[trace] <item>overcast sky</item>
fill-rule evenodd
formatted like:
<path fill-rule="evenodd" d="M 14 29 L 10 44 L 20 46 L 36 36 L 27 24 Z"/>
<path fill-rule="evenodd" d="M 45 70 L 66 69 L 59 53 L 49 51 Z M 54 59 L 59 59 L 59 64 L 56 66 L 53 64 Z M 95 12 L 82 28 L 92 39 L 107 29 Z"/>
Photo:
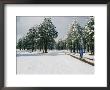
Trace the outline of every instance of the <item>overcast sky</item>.
<path fill-rule="evenodd" d="M 58 32 L 58 38 L 57 36 L 56 41 L 59 39 L 64 39 L 66 36 L 68 31 L 69 31 L 68 27 L 69 29 L 70 23 L 71 25 L 74 20 L 76 20 L 83 28 L 84 26 L 88 21 L 90 18 L 89 16 L 49 16 L 49 19 L 50 17 L 53 23 L 56 27 L 56 29 Z M 16 23 L 17 21 L 17 42 L 19 38 L 21 38 L 26 35 L 26 34 L 30 28 L 36 25 L 38 25 L 43 22 L 44 18 L 44 16 L 39 16 L 41 17 L 35 16 L 17 16 L 16 19 L 17 17 L 16 21 L 17 19 Z"/>

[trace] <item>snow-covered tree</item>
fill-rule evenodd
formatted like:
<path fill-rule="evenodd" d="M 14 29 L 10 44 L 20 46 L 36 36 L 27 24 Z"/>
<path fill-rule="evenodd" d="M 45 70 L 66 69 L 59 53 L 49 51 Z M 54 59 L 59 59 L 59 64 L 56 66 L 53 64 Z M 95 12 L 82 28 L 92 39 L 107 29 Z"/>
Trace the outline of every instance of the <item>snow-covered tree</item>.
<path fill-rule="evenodd" d="M 43 47 L 43 51 L 44 49 L 46 54 L 47 53 L 47 49 L 50 42 L 53 42 L 54 38 L 56 38 L 58 36 L 58 32 L 54 29 L 56 28 L 53 23 L 52 24 L 51 18 L 45 18 L 43 22 L 43 23 L 40 24 L 38 33 L 39 35 L 40 40 L 39 38 L 40 42 L 42 42 Z"/>
<path fill-rule="evenodd" d="M 20 49 L 21 51 L 23 43 L 23 41 L 21 37 L 18 41 L 17 45 L 17 49 Z"/>
<path fill-rule="evenodd" d="M 66 48 L 66 41 L 64 40 L 59 39 L 56 45 L 56 49 L 61 50 L 67 49 Z"/>
<path fill-rule="evenodd" d="M 35 28 L 33 26 L 30 30 L 29 28 L 29 32 L 27 34 L 28 44 L 28 48 L 31 48 L 33 53 L 34 48 L 35 50 L 36 44 L 37 32 Z"/>
<path fill-rule="evenodd" d="M 88 52 L 91 51 L 91 54 L 94 54 L 94 17 L 90 17 L 90 19 L 85 26 L 86 27 L 81 27 L 79 23 L 78 25 L 78 22 L 74 21 L 71 25 L 69 29 L 68 36 L 66 40 L 67 41 L 67 45 L 71 52 L 72 52 L 73 49 L 73 52 L 77 51 L 77 52 L 81 49 L 83 49 L 83 52 L 88 51 Z"/>
<path fill-rule="evenodd" d="M 74 53 L 76 49 L 78 53 L 78 50 L 82 47 L 83 43 L 81 38 L 83 37 L 82 32 L 82 26 L 81 28 L 80 24 L 78 24 L 75 20 L 74 23 L 71 24 L 70 29 L 68 33 L 67 41 L 67 45 L 71 52 L 72 52 L 72 49 Z"/>
<path fill-rule="evenodd" d="M 85 27 L 85 38 L 87 45 L 87 47 L 88 53 L 90 49 L 92 55 L 93 53 L 94 55 L 94 17 L 90 17 L 90 19 Z"/>

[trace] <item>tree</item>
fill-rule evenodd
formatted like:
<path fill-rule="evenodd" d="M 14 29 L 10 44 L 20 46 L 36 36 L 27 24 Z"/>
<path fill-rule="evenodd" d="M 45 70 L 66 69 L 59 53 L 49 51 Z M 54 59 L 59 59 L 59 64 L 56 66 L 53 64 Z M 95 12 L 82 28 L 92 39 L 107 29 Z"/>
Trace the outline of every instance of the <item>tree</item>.
<path fill-rule="evenodd" d="M 43 51 L 44 49 L 46 54 L 47 53 L 47 49 L 49 44 L 51 43 L 49 42 L 53 42 L 54 38 L 56 38 L 58 36 L 58 32 L 54 29 L 56 28 L 52 22 L 50 18 L 45 18 L 43 22 L 43 23 L 40 24 L 38 34 L 39 34 L 39 38 L 40 42 L 42 42 L 43 47 L 42 45 Z"/>
<path fill-rule="evenodd" d="M 22 49 L 22 45 L 23 43 L 21 37 L 18 41 L 17 46 L 17 48 L 21 50 Z"/>
<path fill-rule="evenodd" d="M 66 41 L 64 40 L 59 39 L 57 43 L 56 49 L 57 48 L 59 50 L 65 50 L 66 48 Z"/>
<path fill-rule="evenodd" d="M 91 54 L 94 54 L 94 17 L 90 17 L 90 19 L 85 26 L 86 27 L 81 27 L 80 24 L 79 25 L 76 21 L 72 24 L 71 25 L 69 31 L 68 36 L 66 40 L 67 41 L 67 45 L 71 52 L 73 52 L 77 51 L 77 53 L 81 50 L 83 50 L 83 52 L 88 51 L 86 52 L 91 52 Z"/>
<path fill-rule="evenodd" d="M 29 33 L 28 31 L 26 38 L 27 36 L 28 46 L 28 50 L 29 48 L 32 49 L 32 53 L 33 51 L 36 47 L 36 44 L 37 32 L 36 30 L 33 26 L 30 30 L 29 28 Z"/>
<path fill-rule="evenodd" d="M 73 24 L 71 24 L 69 34 L 68 32 L 67 43 L 68 47 L 72 53 L 72 50 L 74 53 L 77 49 L 77 53 L 82 47 L 83 49 L 83 43 L 81 38 L 83 37 L 82 28 L 80 25 L 81 24 L 78 24 L 75 20 Z"/>
<path fill-rule="evenodd" d="M 87 45 L 87 47 L 88 53 L 90 49 L 92 55 L 93 53 L 94 55 L 94 17 L 90 17 L 90 19 L 85 27 L 85 38 Z"/>
<path fill-rule="evenodd" d="M 42 48 L 43 52 L 47 53 L 47 49 L 52 49 L 56 46 L 54 46 L 55 44 L 55 40 L 54 39 L 58 36 L 58 32 L 54 29 L 56 28 L 52 22 L 50 18 L 45 18 L 43 22 L 39 25 L 36 25 L 36 26 L 29 29 L 29 31 L 26 36 L 19 40 L 19 42 L 17 46 L 19 49 L 20 47 L 20 51 L 23 47 L 24 51 L 26 49 L 31 49 L 33 53 L 33 50 L 40 49 L 40 52 Z"/>

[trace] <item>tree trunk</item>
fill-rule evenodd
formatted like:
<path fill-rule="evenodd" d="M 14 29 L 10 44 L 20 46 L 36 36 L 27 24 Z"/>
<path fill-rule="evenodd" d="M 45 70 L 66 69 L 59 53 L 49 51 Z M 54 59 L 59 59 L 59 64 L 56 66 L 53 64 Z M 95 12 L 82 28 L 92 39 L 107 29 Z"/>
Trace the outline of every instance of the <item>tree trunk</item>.
<path fill-rule="evenodd" d="M 78 42 L 76 48 L 78 54 L 79 47 L 78 46 Z"/>
<path fill-rule="evenodd" d="M 45 53 L 47 53 L 47 43 L 46 41 L 44 48 L 45 49 Z"/>
<path fill-rule="evenodd" d="M 25 51 L 25 46 L 24 49 Z"/>
<path fill-rule="evenodd" d="M 47 51 L 47 47 L 45 47 L 45 53 L 49 53 Z"/>
<path fill-rule="evenodd" d="M 73 51 L 75 54 L 75 43 L 73 47 Z"/>
<path fill-rule="evenodd" d="M 32 47 L 32 53 L 34 49 Z"/>
<path fill-rule="evenodd" d="M 89 53 L 89 45 L 87 45 L 87 50 Z"/>
<path fill-rule="evenodd" d="M 41 48 L 40 46 L 40 50 L 41 52 Z"/>

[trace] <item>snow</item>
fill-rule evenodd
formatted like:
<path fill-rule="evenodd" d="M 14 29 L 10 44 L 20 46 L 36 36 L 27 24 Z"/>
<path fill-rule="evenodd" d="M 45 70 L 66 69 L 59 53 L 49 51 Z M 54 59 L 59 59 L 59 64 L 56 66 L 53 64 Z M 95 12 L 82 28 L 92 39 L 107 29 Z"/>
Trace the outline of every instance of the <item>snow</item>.
<path fill-rule="evenodd" d="M 43 53 L 39 51 L 33 52 L 32 53 L 24 51 L 18 51 L 17 49 L 17 74 L 94 74 L 94 66 L 92 66 L 86 63 L 81 61 L 74 58 L 69 55 L 64 54 L 68 51 L 63 50 L 61 51 L 54 50 L 50 51 L 47 53 Z"/>
<path fill-rule="evenodd" d="M 87 61 L 91 63 L 94 63 L 95 59 L 94 60 L 94 55 L 90 55 L 90 53 L 83 53 L 83 58 L 86 62 Z M 80 58 L 80 54 L 78 53 L 69 53 L 70 55 Z"/>
<path fill-rule="evenodd" d="M 94 62 L 94 55 L 88 55 L 91 53 L 83 53 L 83 58 L 88 58 L 93 60 Z M 72 54 L 79 57 L 80 57 L 80 54 L 78 53 L 73 54 L 75 53 L 71 53 L 72 56 Z"/>

